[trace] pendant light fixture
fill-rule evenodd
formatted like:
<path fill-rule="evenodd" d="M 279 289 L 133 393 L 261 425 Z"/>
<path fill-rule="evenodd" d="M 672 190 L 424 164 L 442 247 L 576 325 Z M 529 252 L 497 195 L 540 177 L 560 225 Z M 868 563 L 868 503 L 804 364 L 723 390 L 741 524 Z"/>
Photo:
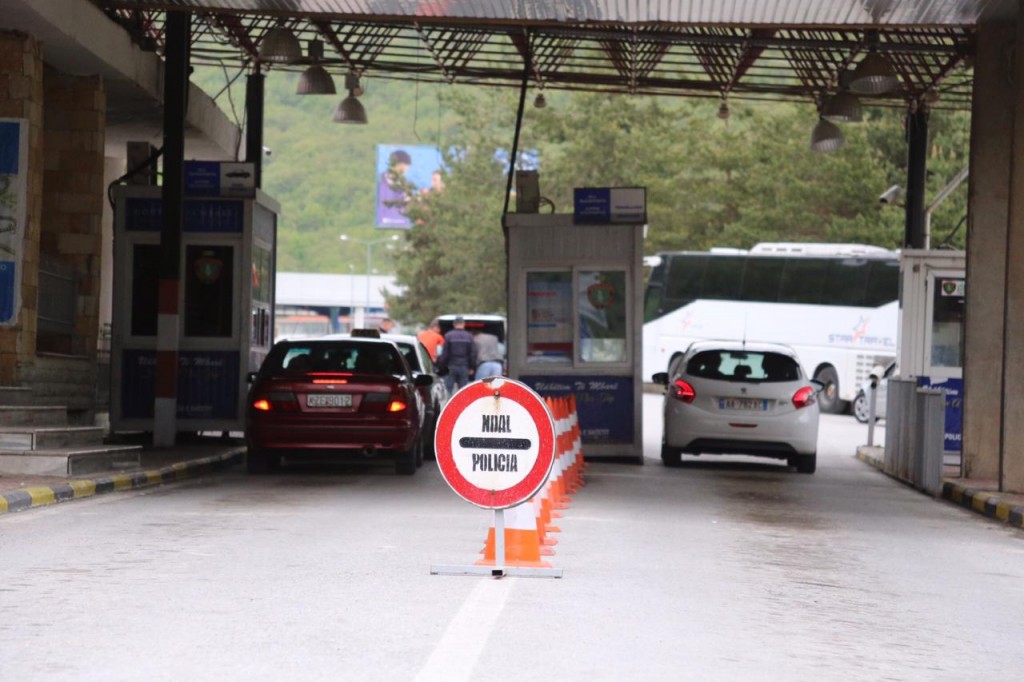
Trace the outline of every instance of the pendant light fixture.
<path fill-rule="evenodd" d="M 301 74 L 295 94 L 302 95 L 336 94 L 336 88 L 332 77 L 320 63 L 323 58 L 323 43 L 318 40 L 311 40 L 308 44 L 308 58 L 311 65 Z"/>
<path fill-rule="evenodd" d="M 349 94 L 336 107 L 333 117 L 334 122 L 348 124 L 367 124 L 368 120 L 365 109 L 357 97 L 364 93 L 356 74 L 350 72 L 346 76 L 346 88 Z"/>
<path fill-rule="evenodd" d="M 862 107 L 859 99 L 851 93 L 844 91 L 840 91 L 827 99 L 821 111 L 822 118 L 835 122 L 861 122 L 863 118 Z"/>
<path fill-rule="evenodd" d="M 835 151 L 842 147 L 845 143 L 845 139 L 841 131 L 838 126 L 822 117 L 820 117 L 811 134 L 810 147 L 812 151 L 819 152 L 830 152 Z"/>
<path fill-rule="evenodd" d="M 293 64 L 302 60 L 302 53 L 300 44 L 294 33 L 282 22 L 267 32 L 260 43 L 259 52 L 259 58 L 262 62 L 286 64 Z"/>
<path fill-rule="evenodd" d="M 868 95 L 880 95 L 895 91 L 900 85 L 899 79 L 892 65 L 888 59 L 877 51 L 878 45 L 878 37 L 877 32 L 869 32 L 866 37 L 868 45 L 868 53 L 855 68 L 850 78 L 849 88 L 853 93 Z"/>

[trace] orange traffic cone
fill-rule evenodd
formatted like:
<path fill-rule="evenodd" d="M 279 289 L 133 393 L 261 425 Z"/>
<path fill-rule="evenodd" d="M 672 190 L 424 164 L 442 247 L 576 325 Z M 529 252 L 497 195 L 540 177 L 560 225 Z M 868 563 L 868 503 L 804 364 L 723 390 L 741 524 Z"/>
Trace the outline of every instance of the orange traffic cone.
<path fill-rule="evenodd" d="M 504 521 L 505 557 L 502 566 L 549 568 L 551 565 L 541 560 L 541 547 L 534 517 L 533 506 L 529 504 L 522 504 L 504 510 Z M 494 523 L 492 519 L 482 559 L 474 564 L 478 566 L 495 566 L 496 545 Z"/>

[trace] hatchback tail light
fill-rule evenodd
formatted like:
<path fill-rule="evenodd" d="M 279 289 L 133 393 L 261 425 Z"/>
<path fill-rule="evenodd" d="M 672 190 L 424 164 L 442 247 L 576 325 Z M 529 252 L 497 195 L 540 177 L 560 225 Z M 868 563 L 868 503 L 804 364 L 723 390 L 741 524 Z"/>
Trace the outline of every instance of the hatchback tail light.
<path fill-rule="evenodd" d="M 815 403 L 816 401 L 816 392 L 814 388 L 810 386 L 806 386 L 801 388 L 793 395 L 792 400 L 793 405 L 798 409 L 804 408 Z"/>
<path fill-rule="evenodd" d="M 388 412 L 394 413 L 399 412 L 406 410 L 408 406 L 406 402 L 402 400 L 395 399 L 390 401 L 388 405 Z"/>
<path fill-rule="evenodd" d="M 682 379 L 678 379 L 671 385 L 672 397 L 685 403 L 692 403 L 694 400 L 696 395 L 692 386 Z"/>

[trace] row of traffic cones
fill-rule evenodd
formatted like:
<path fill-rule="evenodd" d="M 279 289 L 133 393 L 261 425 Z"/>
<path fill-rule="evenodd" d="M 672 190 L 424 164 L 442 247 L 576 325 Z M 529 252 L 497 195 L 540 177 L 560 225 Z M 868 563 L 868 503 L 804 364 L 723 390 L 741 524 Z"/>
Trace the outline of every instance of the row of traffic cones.
<path fill-rule="evenodd" d="M 567 397 L 545 398 L 546 405 L 552 416 L 555 428 L 555 456 L 550 476 L 540 491 L 524 503 L 504 510 L 505 566 L 547 568 L 551 566 L 541 557 L 553 556 L 558 541 L 554 535 L 562 531 L 553 521 L 561 516 L 560 511 L 568 509 L 572 501 L 571 496 L 583 486 L 585 467 L 575 399 L 571 394 Z M 493 519 L 478 566 L 495 566 L 495 527 Z"/>

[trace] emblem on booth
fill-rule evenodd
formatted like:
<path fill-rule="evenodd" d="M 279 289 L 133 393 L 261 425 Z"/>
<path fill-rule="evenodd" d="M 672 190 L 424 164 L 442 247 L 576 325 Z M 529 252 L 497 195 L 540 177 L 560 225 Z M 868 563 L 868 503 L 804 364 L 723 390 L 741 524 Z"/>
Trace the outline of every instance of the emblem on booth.
<path fill-rule="evenodd" d="M 214 255 L 214 251 L 204 251 L 202 255 L 194 263 L 193 268 L 196 276 L 202 284 L 214 284 L 220 277 L 223 270 L 223 260 Z"/>
<path fill-rule="evenodd" d="M 614 300 L 615 288 L 611 284 L 605 283 L 595 283 L 587 287 L 587 294 L 588 300 L 593 307 L 599 310 L 603 310 Z"/>

